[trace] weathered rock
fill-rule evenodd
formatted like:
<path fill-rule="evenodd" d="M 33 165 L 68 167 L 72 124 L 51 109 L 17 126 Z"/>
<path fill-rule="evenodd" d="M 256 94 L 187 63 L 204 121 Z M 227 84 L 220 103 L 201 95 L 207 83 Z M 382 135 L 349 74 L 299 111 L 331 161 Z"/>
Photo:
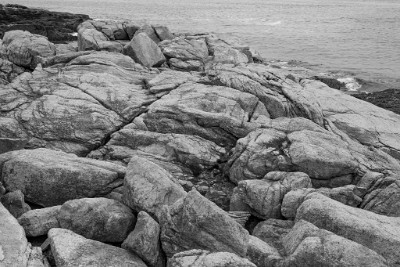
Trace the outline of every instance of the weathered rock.
<path fill-rule="evenodd" d="M 23 193 L 19 190 L 15 190 L 17 191 L 10 192 L 1 197 L 1 202 L 4 206 L 4 207 L 8 209 L 11 214 L 16 218 L 18 218 L 23 214 L 31 209 L 29 205 L 25 203 Z"/>
<path fill-rule="evenodd" d="M 168 27 L 160 25 L 154 25 L 152 26 L 159 39 L 162 41 L 167 40 L 171 40 L 175 37 L 174 36 L 169 30 Z"/>
<path fill-rule="evenodd" d="M 34 34 L 39 34 L 47 37 L 51 42 L 58 41 L 69 41 L 76 40 L 76 37 L 72 35 L 76 30 L 77 26 L 82 22 L 89 19 L 89 16 L 81 14 L 74 14 L 63 12 L 56 12 L 43 9 L 29 8 L 23 6 L 9 5 L 4 5 L 0 9 L 2 19 L 0 23 L 0 38 L 2 38 L 5 32 L 13 30 L 21 30 L 28 31 Z"/>
<path fill-rule="evenodd" d="M 288 219 L 294 219 L 298 208 L 303 202 L 305 197 L 309 194 L 316 192 L 331 198 L 344 204 L 349 206 L 358 207 L 362 200 L 361 198 L 354 193 L 355 185 L 348 185 L 348 186 L 333 188 L 332 189 L 328 188 L 312 189 L 314 188 L 301 189 L 293 190 L 287 193 L 284 198 L 282 204 L 281 210 L 284 217 Z"/>
<path fill-rule="evenodd" d="M 0 262 L 2 266 L 26 266 L 28 261 L 31 250 L 30 245 L 27 241 L 23 228 L 19 225 L 17 221 L 7 210 L 0 202 L 0 229 L 1 233 L 0 238 Z"/>
<path fill-rule="evenodd" d="M 274 218 L 282 218 L 281 209 L 281 204 L 285 194 L 292 190 L 311 187 L 311 181 L 307 174 L 298 172 L 289 173 L 281 172 L 270 172 L 261 180 L 245 180 L 238 183 L 238 191 L 241 196 L 242 201 L 250 207 L 253 215 L 263 219 Z"/>
<path fill-rule="evenodd" d="M 125 249 L 133 252 L 141 258 L 148 266 L 153 267 L 160 267 L 165 266 L 165 259 L 163 253 L 161 249 L 160 236 L 160 227 L 158 223 L 149 215 L 146 212 L 142 211 L 138 215 L 136 224 L 135 228 L 128 236 L 123 242 L 121 247 Z"/>
<path fill-rule="evenodd" d="M 209 86 L 200 84 L 186 83 L 179 87 L 149 106 L 148 112 L 141 117 L 144 125 L 150 131 L 165 133 L 178 133 L 190 135 L 196 135 L 212 141 L 221 146 L 231 146 L 236 142 L 237 138 L 241 138 L 251 131 L 260 126 L 263 122 L 267 121 L 269 116 L 264 107 L 254 96 L 225 87 Z"/>
<path fill-rule="evenodd" d="M 9 138 L 27 140 L 26 148 L 46 147 L 84 155 L 103 144 L 110 134 L 116 131 L 146 109 L 147 106 L 158 98 L 149 92 L 143 83 L 143 79 L 151 79 L 154 75 L 138 67 L 131 58 L 123 55 L 105 52 L 95 52 L 90 54 L 75 54 L 64 58 L 69 61 L 66 67 L 55 66 L 43 69 L 37 68 L 32 74 L 24 73 L 14 80 L 12 84 L 0 90 L 0 123 L 1 127 L 0 138 Z"/>
<path fill-rule="evenodd" d="M 233 64 L 248 63 L 249 61 L 248 57 L 237 49 L 233 48 L 223 40 L 222 40 L 218 38 L 209 37 L 205 39 L 207 40 L 206 41 L 210 52 L 213 57 L 213 62 L 231 64 Z"/>
<path fill-rule="evenodd" d="M 270 246 L 277 249 L 283 256 L 285 253 L 282 238 L 290 231 L 294 224 L 294 222 L 289 220 L 269 219 L 268 220 L 258 223 L 253 230 L 252 235 L 258 238 L 266 243 Z"/>
<path fill-rule="evenodd" d="M 249 233 L 241 226 L 237 223 L 225 212 L 217 206 L 199 194 L 196 190 L 192 190 L 182 199 L 170 206 L 164 206 L 162 213 L 159 217 L 161 228 L 161 240 L 163 249 L 167 256 L 170 257 L 175 254 L 186 250 L 195 249 L 205 249 L 214 252 L 222 251 L 235 253 L 240 256 L 246 256 Z"/>
<path fill-rule="evenodd" d="M 34 69 L 38 63 L 40 63 L 41 58 L 44 58 L 53 56 L 56 54 L 56 50 L 54 44 L 48 41 L 46 37 L 39 35 L 35 35 L 25 31 L 15 30 L 17 31 L 12 31 L 6 32 L 3 38 L 3 43 L 7 59 L 11 62 L 19 66 L 27 68 Z"/>
<path fill-rule="evenodd" d="M 102 243 L 98 241 L 87 239 L 66 229 L 52 228 L 48 234 L 48 242 L 51 248 L 52 254 L 55 260 L 56 265 L 65 267 L 82 266 L 121 266 L 146 267 L 146 264 L 138 257 L 134 254 L 120 248 Z"/>
<path fill-rule="evenodd" d="M 154 67 L 161 66 L 166 60 L 163 54 L 160 49 L 157 45 L 147 34 L 143 33 L 136 33 L 134 37 L 132 38 L 131 42 L 124 47 L 124 53 L 132 58 L 137 62 L 147 67 Z"/>
<path fill-rule="evenodd" d="M 68 229 L 87 238 L 104 242 L 122 242 L 134 227 L 136 220 L 136 218 L 128 207 L 121 203 L 115 200 L 104 198 L 84 198 L 65 202 L 61 207 L 57 217 L 61 228 Z"/>
<path fill-rule="evenodd" d="M 150 80 L 146 81 L 147 85 L 151 93 L 158 94 L 163 94 L 167 93 L 172 90 L 187 82 L 197 82 L 201 78 L 197 75 L 190 73 L 171 70 L 167 70 L 162 72 L 158 75 Z"/>
<path fill-rule="evenodd" d="M 142 26 L 136 31 L 134 36 L 139 35 L 141 33 L 143 33 L 147 35 L 151 40 L 157 44 L 161 41 L 155 29 L 150 25 L 145 24 L 145 25 Z"/>
<path fill-rule="evenodd" d="M 291 231 L 284 237 L 284 242 L 286 251 L 289 256 L 285 260 L 282 266 L 357 266 L 388 266 L 386 260 L 380 255 L 374 251 L 362 245 L 342 237 L 338 236 L 331 232 L 323 230 L 308 222 L 300 220 L 295 225 Z"/>
<path fill-rule="evenodd" d="M 174 179 L 170 173 L 160 166 L 146 159 L 134 155 L 130 160 L 124 182 L 124 191 L 123 195 L 124 203 L 136 211 L 145 211 L 152 215 L 157 215 L 161 210 L 163 205 L 172 205 L 179 199 L 185 196 L 187 194 L 180 185 L 174 182 Z"/>
<path fill-rule="evenodd" d="M 258 266 L 279 266 L 279 264 L 278 263 L 282 261 L 282 258 L 277 249 L 264 242 L 260 239 L 254 236 L 250 236 L 249 243 L 249 245 L 247 253 L 247 257 L 250 261 Z"/>
<path fill-rule="evenodd" d="M 255 265 L 248 260 L 240 257 L 232 253 L 224 252 L 214 252 L 214 253 L 204 250 L 199 250 L 196 249 L 192 250 L 181 252 L 174 255 L 168 262 L 168 267 L 179 267 L 183 266 L 200 267 L 206 266 L 209 267 L 255 267 Z"/>
<path fill-rule="evenodd" d="M 106 194 L 122 184 L 122 179 L 125 172 L 125 168 L 115 164 L 91 159 L 79 158 L 75 155 L 62 152 L 45 149 L 37 149 L 33 150 L 24 150 L 5 153 L 0 156 L 0 167 L 2 167 L 2 177 L 5 187 L 9 191 L 21 190 L 24 195 L 26 200 L 39 205 L 46 206 L 52 206 L 61 204 L 68 200 L 86 197 L 93 197 Z"/>
<path fill-rule="evenodd" d="M 22 74 L 25 70 L 24 68 L 17 65 L 4 58 L 0 58 L 0 80 L 2 80 L 6 83 L 9 83 L 13 81 L 18 75 Z M 1 47 L 1 43 L 0 45 Z"/>
<path fill-rule="evenodd" d="M 400 252 L 398 248 L 400 244 L 400 218 L 394 218 L 376 214 L 369 211 L 354 208 L 343 204 L 317 193 L 314 193 L 307 196 L 297 212 L 296 221 L 305 220 L 320 228 L 325 229 L 343 237 L 358 243 L 376 252 L 386 258 L 389 266 L 397 266 L 400 262 Z"/>
<path fill-rule="evenodd" d="M 40 247 L 32 247 L 31 254 L 30 252 L 29 259 L 27 265 L 27 267 L 46 267 L 50 266 L 45 256 L 44 256 Z"/>
<path fill-rule="evenodd" d="M 28 237 L 35 237 L 47 234 L 50 229 L 55 228 L 60 228 L 59 222 L 57 218 L 61 207 L 61 205 L 50 207 L 47 208 L 37 209 L 28 211 L 18 218 L 18 223 L 24 228 L 25 232 Z"/>

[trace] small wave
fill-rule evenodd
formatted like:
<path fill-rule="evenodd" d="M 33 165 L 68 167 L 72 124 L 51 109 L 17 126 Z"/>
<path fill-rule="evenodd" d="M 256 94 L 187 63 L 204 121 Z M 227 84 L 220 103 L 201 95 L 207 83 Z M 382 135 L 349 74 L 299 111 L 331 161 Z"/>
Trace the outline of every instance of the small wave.
<path fill-rule="evenodd" d="M 271 21 L 263 19 L 263 21 L 262 19 L 263 25 L 274 26 L 276 26 L 282 24 L 282 21 L 281 20 L 275 21 Z"/>
<path fill-rule="evenodd" d="M 338 78 L 337 80 L 342 83 L 344 84 L 348 91 L 358 91 L 362 86 L 356 79 L 352 77 L 347 77 L 349 78 Z"/>

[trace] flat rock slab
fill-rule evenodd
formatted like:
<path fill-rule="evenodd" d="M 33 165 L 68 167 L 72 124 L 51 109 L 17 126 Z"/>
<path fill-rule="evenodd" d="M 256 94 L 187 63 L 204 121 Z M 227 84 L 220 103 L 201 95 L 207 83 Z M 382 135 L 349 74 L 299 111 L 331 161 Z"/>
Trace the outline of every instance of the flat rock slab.
<path fill-rule="evenodd" d="M 68 200 L 86 197 L 93 197 L 106 194 L 122 184 L 125 171 L 124 167 L 116 164 L 84 158 L 80 158 L 75 155 L 57 151 L 45 149 L 36 149 L 34 150 L 22 150 L 5 153 L 0 156 L 0 166 L 2 169 L 2 177 L 5 187 L 9 191 L 21 190 L 24 195 L 26 200 L 39 205 L 46 206 L 52 206 L 62 204 Z"/>
<path fill-rule="evenodd" d="M 102 243 L 98 241 L 87 239 L 66 229 L 53 228 L 49 232 L 47 241 L 50 245 L 53 257 L 54 257 L 56 265 L 62 267 L 78 267 L 90 266 L 95 267 L 118 266 L 147 267 L 140 258 L 134 254 L 126 250 L 113 246 Z"/>

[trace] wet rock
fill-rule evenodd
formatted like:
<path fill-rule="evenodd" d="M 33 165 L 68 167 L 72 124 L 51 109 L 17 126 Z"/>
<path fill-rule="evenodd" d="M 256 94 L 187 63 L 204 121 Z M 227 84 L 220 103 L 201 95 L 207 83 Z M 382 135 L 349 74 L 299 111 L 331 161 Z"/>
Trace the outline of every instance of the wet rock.
<path fill-rule="evenodd" d="M 37 209 L 28 211 L 18 218 L 18 223 L 24 228 L 25 232 L 28 237 L 35 237 L 47 234 L 50 229 L 55 228 L 60 228 L 59 222 L 57 218 L 61 207 L 61 205 L 50 207 L 47 208 Z"/>
<path fill-rule="evenodd" d="M 26 266 L 28 261 L 31 250 L 30 244 L 28 243 L 24 233 L 24 229 L 19 225 L 17 221 L 8 211 L 1 203 L 0 206 L 0 229 L 1 233 L 0 238 L 0 261 L 3 266 Z"/>
<path fill-rule="evenodd" d="M 299 207 L 295 221 L 305 220 L 320 228 L 333 232 L 335 234 L 353 241 L 370 249 L 383 256 L 387 261 L 389 266 L 396 266 L 400 261 L 400 253 L 397 248 L 400 242 L 400 219 L 376 214 L 372 212 L 348 206 L 317 193 L 313 193 L 306 197 L 304 203 Z"/>
<path fill-rule="evenodd" d="M 127 237 L 122 244 L 122 248 L 129 250 L 133 252 L 141 258 L 148 266 L 153 267 L 160 267 L 165 266 L 165 259 L 163 253 L 161 249 L 160 236 L 160 227 L 158 223 L 149 215 L 146 212 L 142 211 L 138 214 L 136 226 L 134 230 Z"/>
<path fill-rule="evenodd" d="M 157 45 L 149 36 L 144 33 L 137 33 L 137 31 L 135 35 L 132 39 L 131 42 L 124 47 L 124 53 L 132 58 L 137 62 L 147 67 L 153 67 L 161 66 L 166 60 L 160 49 Z"/>
<path fill-rule="evenodd" d="M 76 30 L 78 25 L 84 21 L 90 19 L 89 16 L 81 14 L 74 14 L 63 12 L 56 12 L 43 9 L 32 8 L 28 8 L 24 6 L 11 5 L 1 6 L 0 10 L 2 19 L 0 23 L 0 38 L 2 38 L 5 32 L 13 30 L 22 30 L 27 31 L 33 34 L 39 34 L 47 37 L 51 42 L 60 41 L 71 41 L 77 39 L 73 35 Z"/>
<path fill-rule="evenodd" d="M 229 267 L 227 266 L 236 267 L 255 267 L 255 265 L 248 260 L 240 257 L 232 253 L 224 252 L 215 252 L 213 253 L 208 251 L 196 249 L 192 250 L 181 252 L 174 255 L 168 262 L 168 267 L 175 267 L 186 266 L 199 267 L 203 266 L 214 267 Z"/>
<path fill-rule="evenodd" d="M 52 206 L 61 204 L 68 200 L 85 197 L 94 197 L 100 195 L 106 194 L 123 183 L 122 179 L 125 172 L 125 168 L 115 164 L 91 159 L 79 158 L 75 155 L 62 152 L 45 149 L 36 149 L 34 150 L 24 150 L 5 153 L 0 158 L 0 165 L 2 168 L 2 177 L 5 187 L 9 191 L 21 190 L 24 195 L 26 200 L 39 205 L 46 206 Z"/>
<path fill-rule="evenodd" d="M 34 69 L 38 63 L 40 63 L 41 58 L 44 58 L 54 56 L 56 53 L 56 49 L 53 43 L 49 42 L 47 38 L 43 36 L 39 35 L 35 35 L 25 31 L 15 30 L 17 31 L 12 31 L 6 32 L 3 38 L 3 43 L 5 51 L 6 56 L 9 61 L 19 66 L 27 68 Z"/>
<path fill-rule="evenodd" d="M 174 182 L 174 179 L 170 173 L 160 166 L 146 159 L 134 155 L 130 160 L 124 182 L 124 191 L 123 195 L 124 203 L 136 211 L 145 211 L 152 215 L 157 215 L 161 210 L 163 205 L 172 205 L 179 199 L 185 196 L 187 194 L 180 185 Z"/>
<path fill-rule="evenodd" d="M 315 188 L 299 189 L 293 190 L 287 193 L 284 198 L 282 204 L 282 209 L 281 207 L 282 214 L 285 218 L 292 219 L 296 218 L 296 213 L 298 208 L 303 202 L 305 197 L 309 194 L 316 192 L 331 198 L 344 204 L 349 206 L 358 207 L 361 203 L 362 199 L 354 193 L 355 185 L 348 185 L 348 186 L 333 188 L 327 188 L 313 189 Z"/>
<path fill-rule="evenodd" d="M 134 227 L 136 219 L 131 210 L 126 206 L 115 200 L 104 198 L 82 198 L 65 202 L 61 207 L 57 218 L 61 228 L 68 229 L 87 238 L 104 242 L 122 242 Z"/>
<path fill-rule="evenodd" d="M 19 218 L 20 216 L 26 212 L 31 210 L 30 206 L 29 205 L 25 203 L 23 193 L 19 190 L 15 190 L 17 191 L 10 192 L 1 197 L 1 202 L 9 211 L 15 218 Z"/>
<path fill-rule="evenodd" d="M 282 266 L 350 266 L 388 266 L 386 260 L 380 255 L 374 251 L 364 246 L 325 230 L 321 229 L 306 221 L 300 220 L 295 225 L 291 231 L 284 237 L 284 242 L 286 251 L 289 256 L 285 260 Z"/>
<path fill-rule="evenodd" d="M 52 228 L 48 234 L 48 240 L 45 242 L 49 244 L 56 266 L 119 266 L 146 267 L 146 264 L 136 255 L 118 247 L 105 244 L 98 241 L 87 239 L 66 229 Z"/>
<path fill-rule="evenodd" d="M 185 197 L 169 207 L 165 206 L 159 218 L 161 227 L 161 240 L 163 249 L 167 256 L 170 257 L 175 254 L 186 250 L 195 249 L 206 249 L 212 252 L 216 252 L 220 251 L 231 252 L 243 257 L 246 255 L 249 236 L 248 232 L 225 212 L 217 206 L 199 194 L 196 190 L 192 190 Z"/>
<path fill-rule="evenodd" d="M 279 172 L 270 172 L 261 180 L 245 180 L 238 183 L 238 190 L 242 200 L 245 203 L 250 207 L 253 215 L 263 219 L 272 218 L 282 218 L 281 209 L 281 204 L 284 197 L 289 191 L 301 188 L 307 188 L 311 187 L 311 181 L 307 174 L 298 172 L 291 173 Z"/>

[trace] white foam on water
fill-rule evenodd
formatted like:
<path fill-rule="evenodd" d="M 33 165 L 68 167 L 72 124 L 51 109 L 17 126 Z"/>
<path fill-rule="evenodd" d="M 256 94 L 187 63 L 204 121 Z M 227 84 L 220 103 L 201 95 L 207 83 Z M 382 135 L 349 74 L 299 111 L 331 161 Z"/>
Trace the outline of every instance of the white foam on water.
<path fill-rule="evenodd" d="M 345 78 L 338 78 L 337 80 L 340 82 L 344 83 L 346 88 L 349 90 L 347 91 L 358 91 L 362 86 L 362 85 L 358 83 L 356 79 L 352 77 L 349 77 Z"/>

